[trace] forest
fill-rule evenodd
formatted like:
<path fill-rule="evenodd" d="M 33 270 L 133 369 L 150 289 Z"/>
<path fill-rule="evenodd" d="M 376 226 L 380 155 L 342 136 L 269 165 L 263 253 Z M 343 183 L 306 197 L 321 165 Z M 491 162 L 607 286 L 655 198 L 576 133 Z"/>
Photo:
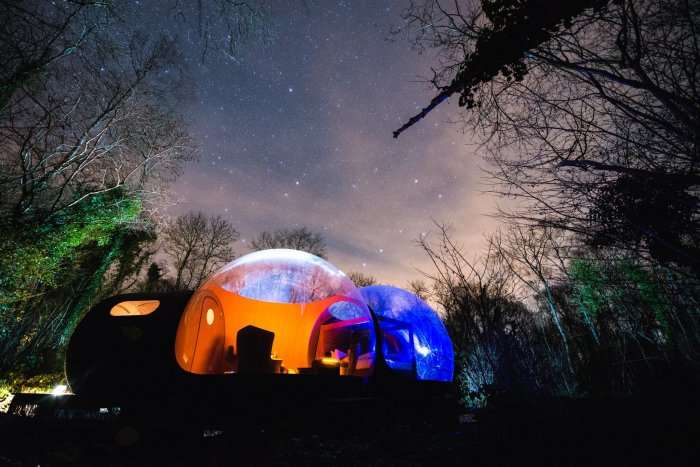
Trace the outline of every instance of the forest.
<path fill-rule="evenodd" d="M 412 291 L 437 307 L 455 346 L 457 386 L 464 407 L 482 407 L 501 401 L 553 397 L 602 397 L 669 394 L 698 387 L 700 371 L 700 153 L 699 46 L 700 2 L 677 0 L 491 0 L 469 1 L 417 0 L 405 6 L 395 38 L 436 54 L 432 69 L 435 98 L 393 134 L 400 139 L 430 121 L 435 107 L 460 105 L 460 126 L 477 141 L 491 191 L 509 202 L 497 215 L 501 225 L 478 258 L 463 249 L 439 218 L 430 235 L 415 239 L 434 267 L 409 285 Z M 169 217 L 162 213 L 173 201 L 168 191 L 186 164 L 196 164 L 199 149 L 177 108 L 178 95 L 191 85 L 178 43 L 156 29 L 136 28 L 120 10 L 122 2 L 81 0 L 58 2 L 1 0 L 0 28 L 0 341 L 0 397 L 34 383 L 48 387 L 60 381 L 65 347 L 74 327 L 95 302 L 124 292 L 192 290 L 223 264 L 251 250 L 285 247 L 328 256 L 323 235 L 303 226 L 259 233 L 248 245 L 240 244 L 237 226 L 222 217 L 197 211 Z M 264 2 L 210 1 L 191 4 L 171 0 L 175 27 L 192 32 L 204 60 L 215 51 L 235 55 L 239 48 L 274 35 L 274 15 Z M 350 275 L 359 286 L 374 283 L 375 278 L 357 272 Z"/>
<path fill-rule="evenodd" d="M 500 213 L 504 228 L 489 239 L 487 255 L 473 262 L 451 240 L 445 229 L 434 244 L 421 244 L 436 266 L 430 288 L 443 309 L 460 357 L 460 381 L 468 398 L 481 400 L 493 393 L 603 396 L 659 393 L 696 387 L 698 371 L 698 250 L 696 144 L 698 117 L 696 28 L 700 6 L 696 2 L 654 1 L 580 1 L 564 3 L 493 0 L 474 5 L 433 1 L 415 5 L 404 15 L 417 47 L 438 47 L 442 61 L 434 70 L 433 82 L 439 93 L 429 106 L 395 133 L 395 138 L 451 95 L 458 95 L 466 129 L 480 135 L 493 191 L 514 201 L 515 208 Z"/>

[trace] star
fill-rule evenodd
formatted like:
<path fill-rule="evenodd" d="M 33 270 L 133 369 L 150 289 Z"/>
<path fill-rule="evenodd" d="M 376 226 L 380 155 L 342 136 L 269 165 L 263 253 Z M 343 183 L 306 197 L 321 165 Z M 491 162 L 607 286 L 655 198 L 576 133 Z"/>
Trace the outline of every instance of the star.
<path fill-rule="evenodd" d="M 346 1 L 341 14 L 337 2 L 330 2 L 309 18 L 302 14 L 276 25 L 279 35 L 272 46 L 250 47 L 239 62 L 219 62 L 216 51 L 201 64 L 201 40 L 196 31 L 182 32 L 180 49 L 194 79 L 192 96 L 183 105 L 185 123 L 191 128 L 200 164 L 187 164 L 181 180 L 172 186 L 179 204 L 173 214 L 200 210 L 229 219 L 237 230 L 255 237 L 261 232 L 303 226 L 322 235 L 330 262 L 347 271 L 357 269 L 389 283 L 406 284 L 414 273 L 411 264 L 429 269 L 422 252 L 412 244 L 430 233 L 430 220 L 447 221 L 453 213 L 446 208 L 462 209 L 463 194 L 450 186 L 472 168 L 450 163 L 458 158 L 465 138 L 460 129 L 446 124 L 453 116 L 428 118 L 396 141 L 390 135 L 414 108 L 423 108 L 426 96 L 409 82 L 426 71 L 426 60 L 421 60 L 400 41 L 384 43 L 384 36 L 400 13 L 392 0 L 359 3 Z M 176 80 L 179 68 L 163 66 L 155 78 Z M 238 240 L 238 254 L 248 253 L 247 239 Z M 450 190 L 449 204 L 445 193 L 433 191 L 439 187 Z M 169 24 L 170 16 L 162 15 L 163 25 Z M 102 77 L 114 71 L 107 64 Z M 142 1 L 142 8 L 155 8 Z M 278 6 L 283 16 L 287 7 Z M 389 250 L 376 244 L 390 245 Z"/>

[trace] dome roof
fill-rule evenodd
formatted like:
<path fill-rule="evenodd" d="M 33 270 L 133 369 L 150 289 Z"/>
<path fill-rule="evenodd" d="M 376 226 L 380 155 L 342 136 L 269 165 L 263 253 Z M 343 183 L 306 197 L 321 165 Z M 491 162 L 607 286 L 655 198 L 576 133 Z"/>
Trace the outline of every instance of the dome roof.
<path fill-rule="evenodd" d="M 216 285 L 227 291 L 244 297 L 268 302 L 283 303 L 309 303 L 337 295 L 361 299 L 354 284 L 342 271 L 323 259 L 309 253 L 288 249 L 271 249 L 250 253 L 229 263 L 213 275 L 205 285 Z"/>

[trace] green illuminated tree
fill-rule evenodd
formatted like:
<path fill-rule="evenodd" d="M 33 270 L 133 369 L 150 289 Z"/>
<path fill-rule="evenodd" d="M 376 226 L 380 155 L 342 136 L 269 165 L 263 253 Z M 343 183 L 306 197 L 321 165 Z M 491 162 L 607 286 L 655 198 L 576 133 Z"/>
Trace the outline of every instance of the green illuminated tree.
<path fill-rule="evenodd" d="M 124 228 L 138 218 L 141 208 L 140 200 L 126 197 L 123 192 L 116 191 L 88 198 L 40 223 L 1 225 L 4 240 L 0 248 L 0 357 L 0 368 L 9 369 L 21 358 L 50 351 L 57 352 L 100 288 L 105 272 L 123 250 Z"/>

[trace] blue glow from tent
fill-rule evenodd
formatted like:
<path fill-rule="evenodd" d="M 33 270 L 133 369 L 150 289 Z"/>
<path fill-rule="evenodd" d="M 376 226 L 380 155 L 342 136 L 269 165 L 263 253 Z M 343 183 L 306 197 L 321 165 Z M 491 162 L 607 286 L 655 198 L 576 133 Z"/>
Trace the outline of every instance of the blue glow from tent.
<path fill-rule="evenodd" d="M 380 319 L 380 326 L 384 335 L 383 348 L 388 367 L 398 370 L 405 370 L 408 363 L 412 364 L 411 349 L 415 358 L 416 377 L 421 380 L 453 381 L 454 355 L 452 344 L 444 325 L 435 311 L 426 303 L 414 294 L 396 287 L 376 285 L 361 288 L 360 291 L 366 302 Z M 409 335 L 413 336 L 413 347 L 409 343 Z"/>

